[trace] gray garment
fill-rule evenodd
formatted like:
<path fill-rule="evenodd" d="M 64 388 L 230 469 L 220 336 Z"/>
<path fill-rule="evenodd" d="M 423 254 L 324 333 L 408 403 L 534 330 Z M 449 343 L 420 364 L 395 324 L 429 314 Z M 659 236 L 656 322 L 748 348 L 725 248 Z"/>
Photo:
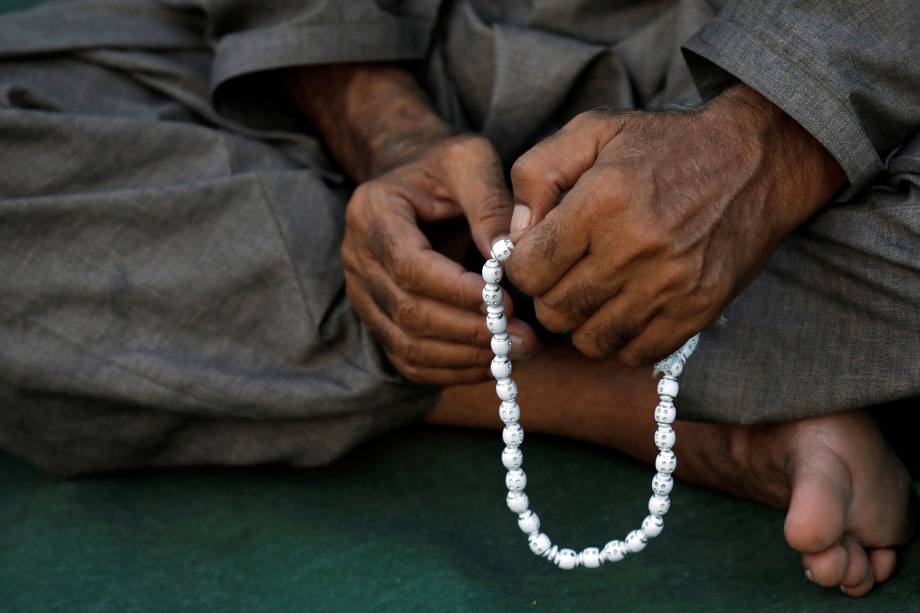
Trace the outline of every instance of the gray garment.
<path fill-rule="evenodd" d="M 707 95 L 728 83 L 726 70 L 758 88 L 806 126 L 830 126 L 829 134 L 811 130 L 843 163 L 855 187 L 784 243 L 763 275 L 727 310 L 728 326 L 708 331 L 682 383 L 683 416 L 745 423 L 800 417 L 920 395 L 920 364 L 912 358 L 920 342 L 920 142 L 916 109 L 905 108 L 899 82 L 916 77 L 916 66 L 889 61 L 880 47 L 873 63 L 842 58 L 834 29 L 821 30 L 821 12 L 802 1 L 797 25 L 810 30 L 811 45 L 829 51 L 812 68 L 823 89 L 803 76 L 789 93 L 786 74 L 769 81 L 771 66 L 757 44 L 744 51 L 731 26 L 756 30 L 759 40 L 783 40 L 784 31 L 763 17 L 788 14 L 770 3 L 763 15 L 750 3 L 720 14 L 705 0 L 644 1 L 440 2 L 173 0 L 168 3 L 80 0 L 0 18 L 0 279 L 0 372 L 3 376 L 0 445 L 53 471 L 66 474 L 152 464 L 287 462 L 306 466 L 331 460 L 369 436 L 419 417 L 432 402 L 434 390 L 407 385 L 392 372 L 345 299 L 338 254 L 347 189 L 303 121 L 286 104 L 264 71 L 309 63 L 412 60 L 438 108 L 449 120 L 492 137 L 507 162 L 577 112 L 601 105 L 617 109 L 670 107 L 699 99 L 680 47 L 690 36 L 693 62 Z M 895 5 L 906 22 L 920 23 L 907 1 L 860 4 L 860 23 L 876 28 Z M 825 95 L 849 101 L 862 137 L 835 127 L 837 105 L 819 104 Z M 871 142 L 878 168 L 867 173 L 865 148 L 859 138 Z M 792 57 L 792 38 L 768 56 Z M 904 29 L 894 47 L 918 34 Z M 719 57 L 721 35 L 730 58 Z M 900 134 L 904 142 L 877 135 Z"/>

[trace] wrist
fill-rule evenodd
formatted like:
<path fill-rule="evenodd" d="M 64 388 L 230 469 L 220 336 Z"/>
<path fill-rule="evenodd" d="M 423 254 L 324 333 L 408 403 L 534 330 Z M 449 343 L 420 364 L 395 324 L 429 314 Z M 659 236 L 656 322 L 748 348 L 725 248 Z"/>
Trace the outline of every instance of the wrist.
<path fill-rule="evenodd" d="M 412 76 L 406 71 L 395 66 L 381 65 L 351 64 L 312 67 L 297 69 L 290 80 L 292 94 L 298 106 L 312 122 L 327 144 L 332 154 L 350 176 L 359 182 L 375 177 L 412 159 L 451 136 L 452 130 L 433 110 Z"/>
<path fill-rule="evenodd" d="M 789 231 L 827 203 L 837 191 L 846 185 L 847 179 L 839 163 L 817 139 L 779 107 L 747 85 L 738 85 L 728 90 L 705 107 L 704 114 L 722 124 L 722 130 L 728 125 L 740 152 L 739 158 L 751 160 L 759 169 L 767 172 L 773 185 L 776 196 L 774 203 L 790 222 L 782 230 Z"/>

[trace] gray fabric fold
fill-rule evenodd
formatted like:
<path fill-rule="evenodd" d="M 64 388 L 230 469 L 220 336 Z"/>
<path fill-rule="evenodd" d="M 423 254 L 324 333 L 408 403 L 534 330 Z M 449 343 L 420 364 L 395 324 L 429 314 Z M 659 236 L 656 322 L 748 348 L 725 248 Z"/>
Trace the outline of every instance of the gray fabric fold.
<path fill-rule="evenodd" d="M 707 331 L 682 383 L 682 416 L 745 423 L 788 419 L 920 396 L 920 254 L 920 142 L 916 136 L 915 64 L 892 54 L 910 41 L 920 22 L 907 2 L 855 3 L 863 20 L 835 21 L 807 1 L 778 11 L 775 3 L 734 2 L 729 11 L 704 0 L 372 2 L 74 0 L 0 18 L 0 397 L 0 445 L 56 473 L 67 474 L 153 464 L 288 462 L 304 466 L 330 461 L 369 437 L 420 417 L 432 404 L 437 390 L 407 384 L 392 370 L 346 300 L 338 252 L 349 188 L 303 119 L 273 87 L 271 72 L 281 67 L 329 62 L 400 60 L 417 72 L 435 105 L 451 122 L 493 138 L 507 163 L 577 113 L 595 107 L 665 109 L 699 102 L 694 76 L 708 94 L 737 77 L 766 93 L 826 144 L 845 165 L 853 190 L 788 237 L 762 276 L 728 308 L 728 326 Z M 897 6 L 904 22 L 872 46 L 859 37 L 889 23 Z M 795 37 L 783 38 L 784 26 L 800 11 Z M 686 66 L 681 45 L 689 43 L 695 74 Z M 822 49 L 804 70 L 801 56 Z"/>

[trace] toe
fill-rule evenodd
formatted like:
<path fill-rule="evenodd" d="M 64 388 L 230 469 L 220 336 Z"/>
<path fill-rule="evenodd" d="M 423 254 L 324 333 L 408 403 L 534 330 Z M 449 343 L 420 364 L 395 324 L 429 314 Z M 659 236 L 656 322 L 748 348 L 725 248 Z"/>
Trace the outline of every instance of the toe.
<path fill-rule="evenodd" d="M 847 568 L 840 582 L 842 587 L 850 589 L 855 589 L 865 584 L 866 580 L 875 576 L 869 563 L 869 558 L 864 548 L 856 541 L 848 537 L 844 537 L 842 544 L 847 553 Z"/>
<path fill-rule="evenodd" d="M 873 570 L 876 582 L 884 582 L 890 578 L 896 566 L 896 552 L 892 549 L 880 548 L 869 551 L 869 561 Z"/>
<path fill-rule="evenodd" d="M 832 587 L 840 585 L 848 569 L 848 552 L 842 544 L 835 544 L 820 552 L 803 554 L 803 566 L 810 572 L 811 578 L 814 582 L 825 587 Z"/>
<path fill-rule="evenodd" d="M 790 546 L 803 553 L 823 553 L 833 547 L 844 534 L 849 493 L 849 471 L 836 455 L 824 452 L 815 454 L 800 462 L 796 462 L 791 475 L 792 495 L 784 527 L 786 539 Z"/>
<path fill-rule="evenodd" d="M 853 587 L 849 587 L 841 585 L 840 588 L 843 593 L 853 597 L 861 597 L 868 593 L 874 585 L 874 577 L 870 567 L 869 572 L 865 579 L 858 585 Z"/>

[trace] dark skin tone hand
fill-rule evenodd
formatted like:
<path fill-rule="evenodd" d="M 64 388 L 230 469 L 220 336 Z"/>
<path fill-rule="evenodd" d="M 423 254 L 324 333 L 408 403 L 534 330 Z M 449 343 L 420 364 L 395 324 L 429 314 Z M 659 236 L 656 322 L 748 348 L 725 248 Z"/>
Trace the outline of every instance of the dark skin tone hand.
<path fill-rule="evenodd" d="M 340 165 L 359 185 L 347 205 L 345 234 L 341 250 L 346 290 L 356 312 L 382 346 L 389 360 L 402 375 L 414 382 L 438 385 L 473 383 L 490 379 L 490 335 L 484 324 L 481 293 L 484 283 L 479 275 L 464 268 L 433 245 L 424 231 L 425 225 L 457 219 L 467 221 L 466 235 L 486 258 L 493 240 L 508 230 L 512 208 L 511 197 L 504 180 L 500 160 L 493 146 L 482 137 L 454 134 L 431 109 L 409 73 L 396 67 L 379 65 L 340 65 L 299 69 L 288 76 L 291 89 L 300 108 L 308 115 Z M 534 332 L 522 321 L 511 319 L 508 327 L 519 359 L 535 348 Z M 506 297 L 505 310 L 510 314 L 512 305 Z"/>
<path fill-rule="evenodd" d="M 508 276 L 520 289 L 534 296 L 537 317 L 549 330 L 572 333 L 573 344 L 587 357 L 618 356 L 626 366 L 648 365 L 674 351 L 692 335 L 717 319 L 730 301 L 758 275 L 782 238 L 821 208 L 846 181 L 838 162 L 806 131 L 752 88 L 736 86 L 698 110 L 672 113 L 625 113 L 589 112 L 577 116 L 558 133 L 538 144 L 515 163 L 511 172 L 516 209 L 511 232 L 517 246 L 507 265 Z"/>

